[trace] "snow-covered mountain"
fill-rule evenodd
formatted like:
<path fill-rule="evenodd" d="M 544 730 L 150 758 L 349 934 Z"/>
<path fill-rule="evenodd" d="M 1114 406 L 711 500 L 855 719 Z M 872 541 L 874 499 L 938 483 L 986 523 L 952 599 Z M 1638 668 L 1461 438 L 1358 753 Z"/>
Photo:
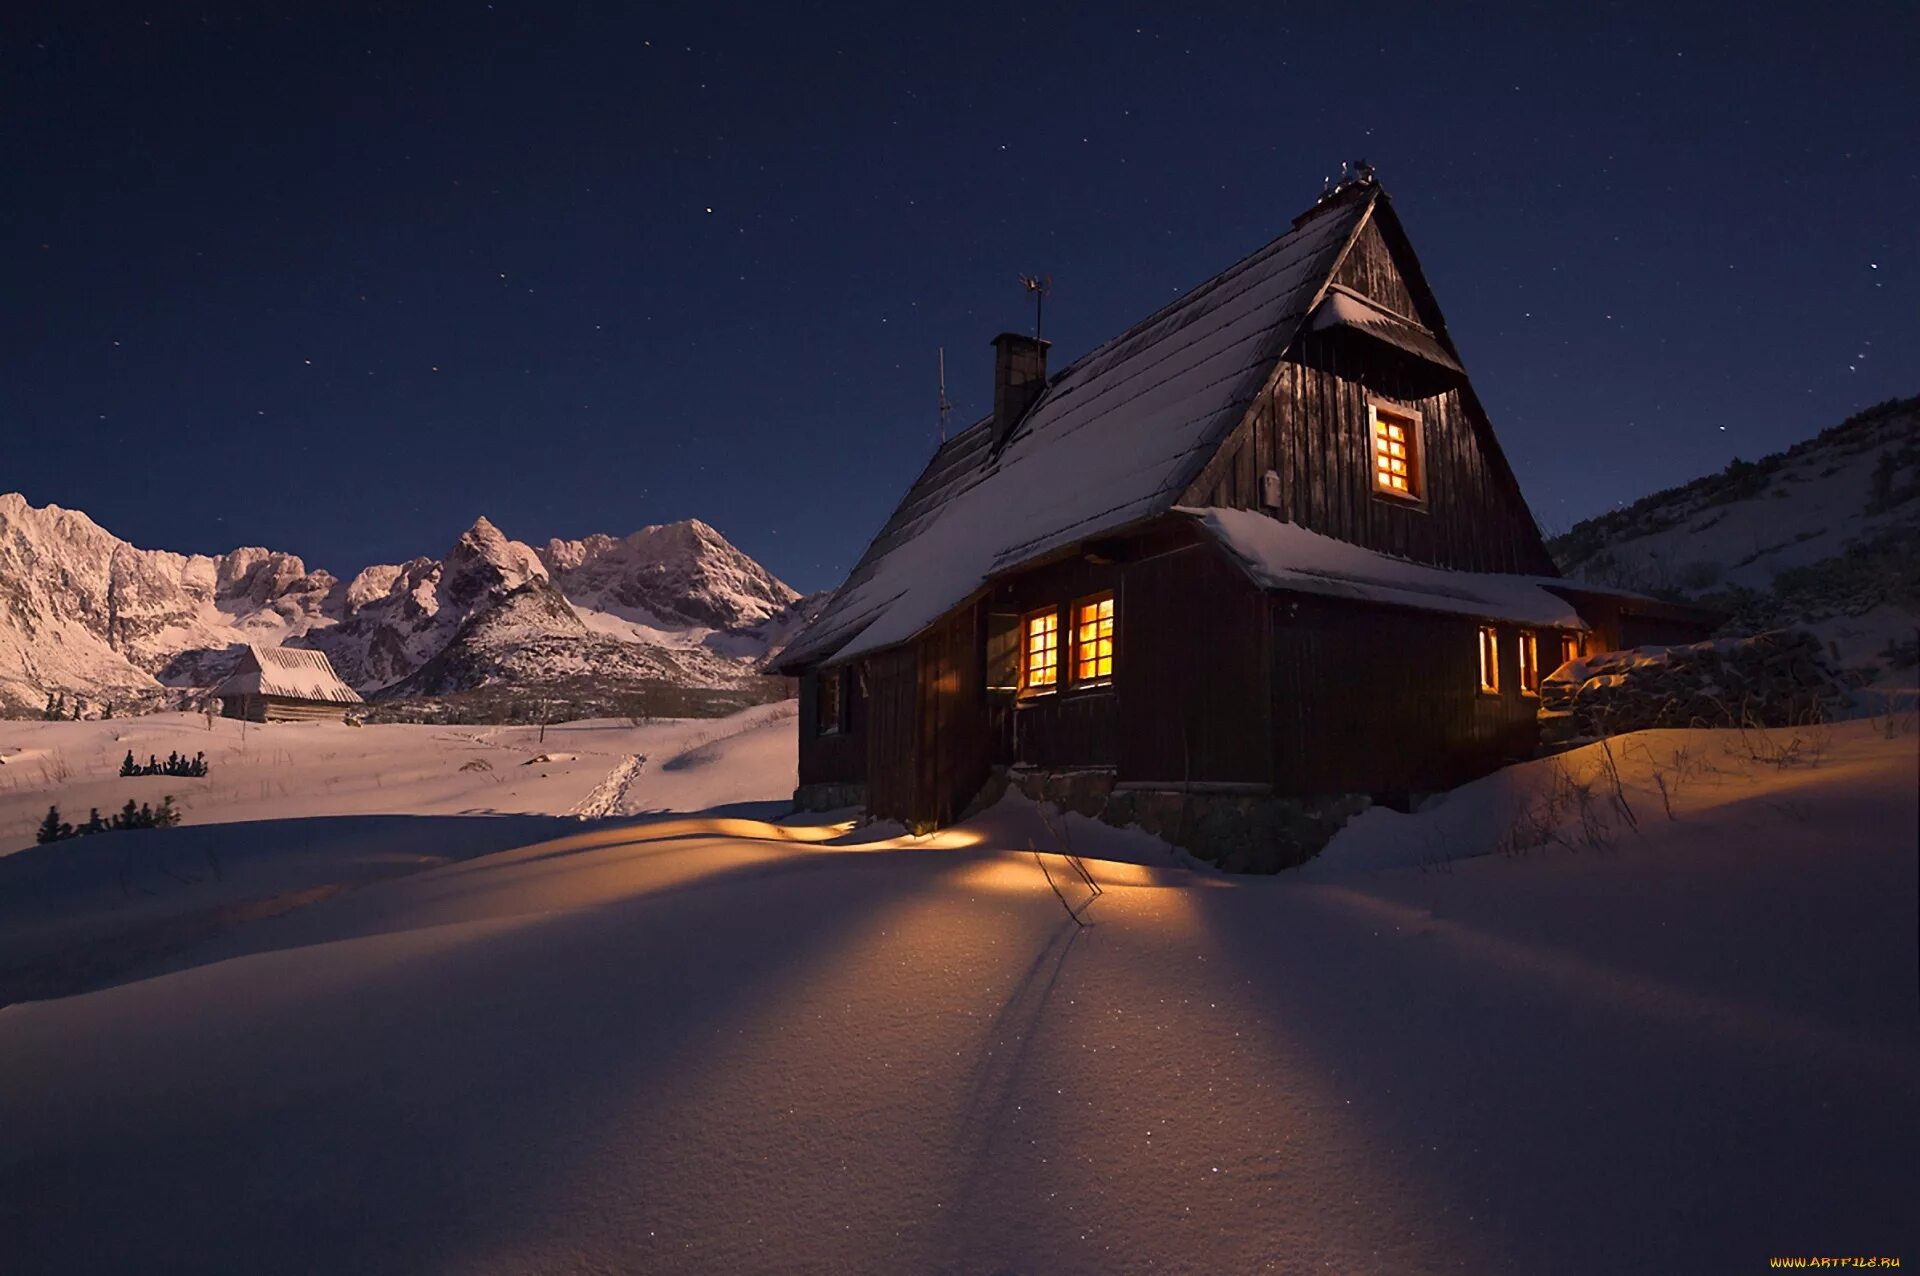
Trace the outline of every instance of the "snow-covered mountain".
<path fill-rule="evenodd" d="M 1747 632 L 1789 624 L 1806 624 L 1822 636 L 1843 663 L 1870 680 L 1912 679 L 1920 611 L 1920 397 L 1879 404 L 1782 452 L 1752 462 L 1736 460 L 1726 469 L 1579 524 L 1548 546 L 1568 577 L 1709 603 L 1734 613 L 1729 629 Z"/>
<path fill-rule="evenodd" d="M 368 695 L 438 695 L 492 685 L 534 686 L 550 679 L 637 679 L 685 687 L 728 688 L 753 680 L 761 662 L 801 620 L 805 600 L 699 521 L 648 528 L 629 536 L 552 542 L 544 553 L 508 537 L 482 517 L 441 557 L 367 567 L 347 581 L 306 567 L 299 557 L 258 548 L 192 556 L 134 547 L 75 510 L 31 506 L 18 494 L 0 495 L 0 713 L 37 711 L 51 696 L 98 711 L 110 703 L 120 711 L 178 698 L 178 690 L 211 686 L 227 673 L 241 643 L 256 642 L 311 646 L 325 651 L 343 677 Z"/>

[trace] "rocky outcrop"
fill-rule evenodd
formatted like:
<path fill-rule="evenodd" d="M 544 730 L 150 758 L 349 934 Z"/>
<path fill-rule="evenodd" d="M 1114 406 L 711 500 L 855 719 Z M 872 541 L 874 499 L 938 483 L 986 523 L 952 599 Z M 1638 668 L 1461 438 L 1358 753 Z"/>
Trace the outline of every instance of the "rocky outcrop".
<path fill-rule="evenodd" d="M 1828 662 L 1818 637 L 1804 630 L 1780 630 L 1742 639 L 1728 639 L 1683 646 L 1606 653 L 1569 662 L 1544 681 L 1541 690 L 1541 748 L 1553 750 L 1611 735 L 1656 728 L 1799 725 L 1836 716 L 1848 704 L 1848 687 Z"/>

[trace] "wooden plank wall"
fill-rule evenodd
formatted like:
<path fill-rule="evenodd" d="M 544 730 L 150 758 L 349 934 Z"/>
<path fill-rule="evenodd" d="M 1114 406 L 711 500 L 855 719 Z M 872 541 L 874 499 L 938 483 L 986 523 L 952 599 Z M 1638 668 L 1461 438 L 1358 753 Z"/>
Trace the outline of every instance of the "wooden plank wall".
<path fill-rule="evenodd" d="M 1303 341 L 1299 353 L 1322 367 L 1286 360 L 1218 459 L 1183 498 L 1184 502 L 1259 510 L 1319 532 L 1412 560 L 1462 570 L 1556 574 L 1525 503 L 1508 491 L 1480 447 L 1456 390 L 1411 400 L 1422 416 L 1424 499 L 1416 505 L 1374 493 L 1368 405 L 1369 386 L 1398 400 L 1411 398 L 1384 368 L 1374 367 L 1356 348 L 1316 338 Z M 1269 469 L 1279 476 L 1279 506 L 1264 507 L 1261 477 Z"/>
<path fill-rule="evenodd" d="M 1517 627 L 1498 625 L 1502 689 L 1496 697 L 1478 691 L 1478 624 L 1472 620 L 1278 594 L 1270 596 L 1273 632 L 1272 710 L 1274 726 L 1273 782 L 1276 792 L 1304 796 L 1343 792 L 1393 793 L 1443 790 L 1535 752 L 1538 699 L 1519 694 Z M 1556 632 L 1538 631 L 1543 663 L 1552 659 Z"/>
<path fill-rule="evenodd" d="M 869 814 L 877 818 L 914 819 L 915 792 L 914 760 L 917 740 L 918 648 L 908 644 L 859 661 L 865 683 L 866 714 L 865 765 Z"/>
<path fill-rule="evenodd" d="M 1302 526 L 1412 560 L 1464 570 L 1556 574 L 1525 502 L 1481 441 L 1455 376 L 1362 337 L 1336 330 L 1302 336 L 1220 454 L 1182 497 L 1184 502 L 1261 510 Z M 1417 505 L 1375 493 L 1367 409 L 1369 391 L 1414 406 L 1421 413 L 1425 498 Z M 1369 222 L 1333 280 L 1433 329 L 1443 322 L 1430 296 L 1411 288 L 1377 226 Z M 1262 475 L 1271 469 L 1280 479 L 1280 505 L 1264 507 Z"/>
<path fill-rule="evenodd" d="M 798 782 L 802 785 L 825 783 L 862 783 L 865 778 L 866 752 L 865 734 L 867 707 L 860 686 L 862 679 L 856 667 L 845 669 L 842 682 L 843 693 L 849 697 L 847 709 L 848 727 L 840 733 L 825 735 L 816 733 L 819 671 L 809 671 L 799 679 L 799 720 Z"/>
<path fill-rule="evenodd" d="M 1370 221 L 1358 237 L 1333 278 L 1333 282 L 1351 288 L 1388 309 L 1433 329 L 1442 321 L 1438 313 L 1424 313 L 1418 308 L 1413 296 L 1376 224 Z"/>
<path fill-rule="evenodd" d="M 989 767 L 989 737 L 984 679 L 985 605 L 978 601 L 948 616 L 919 640 L 915 757 L 915 794 L 908 818 L 950 824 L 985 782 Z"/>
<path fill-rule="evenodd" d="M 1264 596 L 1212 546 L 1201 544 L 1127 565 L 1124 604 L 1119 615 L 1121 665 L 1117 760 L 1119 780 L 1152 783 L 1195 781 L 1266 782 L 1270 773 L 1271 739 L 1267 717 L 1267 610 Z"/>

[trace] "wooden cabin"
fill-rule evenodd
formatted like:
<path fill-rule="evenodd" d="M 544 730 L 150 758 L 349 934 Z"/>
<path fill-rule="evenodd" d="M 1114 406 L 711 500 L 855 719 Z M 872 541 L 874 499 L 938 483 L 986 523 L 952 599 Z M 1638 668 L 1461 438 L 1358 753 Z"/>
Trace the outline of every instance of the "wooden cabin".
<path fill-rule="evenodd" d="M 222 716 L 256 722 L 343 721 L 350 707 L 363 703 L 362 698 L 339 678 L 324 653 L 314 650 L 248 645 L 233 673 L 214 690 L 220 699 Z"/>
<path fill-rule="evenodd" d="M 1285 845 L 1241 862 L 1278 865 L 1310 855 L 1348 809 L 1451 787 L 1534 751 L 1539 680 L 1569 657 L 1656 629 L 1662 642 L 1703 635 L 1708 615 L 1560 580 L 1387 193 L 1366 169 L 1325 193 L 1285 234 L 1057 373 L 1047 371 L 1048 343 L 1008 332 L 995 339 L 994 411 L 943 443 L 817 620 L 782 654 L 773 671 L 801 678 L 798 803 L 814 810 L 863 803 L 870 814 L 922 827 L 945 824 L 997 791 L 1000 778 L 1122 823 L 1136 819 L 1203 853 L 1223 856 L 1248 839 Z"/>

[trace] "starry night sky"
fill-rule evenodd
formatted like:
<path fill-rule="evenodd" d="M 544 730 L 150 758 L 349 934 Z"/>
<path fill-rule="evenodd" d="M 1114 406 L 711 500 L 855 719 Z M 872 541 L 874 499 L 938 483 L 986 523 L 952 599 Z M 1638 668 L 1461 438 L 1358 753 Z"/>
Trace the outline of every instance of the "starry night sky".
<path fill-rule="evenodd" d="M 1046 326 L 1057 368 L 1283 231 L 1345 158 L 1379 167 L 1535 512 L 1550 530 L 1677 481 L 1777 449 L 1880 399 L 1919 392 L 1920 19 L 1911 5 L 1697 6 L 1484 8 L 1266 4 L 1206 9 L 962 5 L 830 8 L 531 4 L 205 5 L 168 1 L 142 9 L 46 3 L 0 20 L 0 488 L 83 510 L 138 545 L 206 553 L 262 543 L 336 572 L 443 551 L 478 513 L 528 542 L 700 516 L 803 590 L 835 585 L 925 460 L 936 436 L 935 350 L 944 345 L 958 424 L 990 406 L 991 336 L 1032 323 L 1018 272 L 1052 274 Z"/>

